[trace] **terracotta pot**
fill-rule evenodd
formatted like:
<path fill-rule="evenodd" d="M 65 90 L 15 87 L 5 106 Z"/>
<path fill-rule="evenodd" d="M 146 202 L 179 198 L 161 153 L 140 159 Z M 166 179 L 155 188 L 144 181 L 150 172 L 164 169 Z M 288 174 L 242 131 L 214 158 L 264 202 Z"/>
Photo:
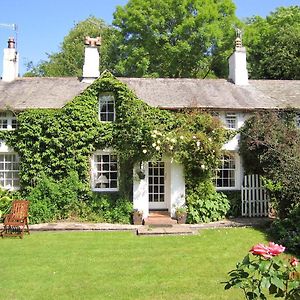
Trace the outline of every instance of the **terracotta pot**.
<path fill-rule="evenodd" d="M 181 214 L 176 214 L 177 223 L 180 224 L 185 224 L 186 222 L 187 217 L 187 213 L 179 213 Z"/>

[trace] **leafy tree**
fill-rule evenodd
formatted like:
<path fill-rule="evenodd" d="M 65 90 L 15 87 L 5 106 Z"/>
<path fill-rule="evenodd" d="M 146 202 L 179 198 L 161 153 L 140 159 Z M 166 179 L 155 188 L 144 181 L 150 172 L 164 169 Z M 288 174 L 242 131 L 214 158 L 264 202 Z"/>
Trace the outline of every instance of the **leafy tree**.
<path fill-rule="evenodd" d="M 293 209 L 300 205 L 300 151 L 300 132 L 295 125 L 295 114 L 291 111 L 287 111 L 283 113 L 267 112 L 258 113 L 248 120 L 242 130 L 240 144 L 240 151 L 242 155 L 246 172 L 249 173 L 258 173 L 264 175 L 267 179 L 267 186 L 274 197 L 274 203 L 278 211 L 280 217 L 284 217 Z"/>
<path fill-rule="evenodd" d="M 255 79 L 300 79 L 300 6 L 292 6 L 290 7 L 281 7 L 265 18 L 262 18 L 257 16 L 247 20 L 247 25 L 245 29 L 244 43 L 247 47 L 248 51 L 248 57 L 249 69 L 251 77 Z"/>
<path fill-rule="evenodd" d="M 90 17 L 85 20 L 76 24 L 71 30 L 67 36 L 65 37 L 61 46 L 61 50 L 57 53 L 48 54 L 48 60 L 40 62 L 36 67 L 31 61 L 27 66 L 28 72 L 23 76 L 52 76 L 56 77 L 63 76 L 82 76 L 82 69 L 84 61 L 84 38 L 87 36 L 95 37 L 100 35 L 102 39 L 101 52 L 101 68 L 103 71 L 106 67 L 108 58 L 107 51 L 108 45 L 113 37 L 114 29 L 105 24 L 103 20 L 94 17 Z"/>
<path fill-rule="evenodd" d="M 119 6 L 114 14 L 113 24 L 119 29 L 119 34 L 113 46 L 117 62 L 113 71 L 117 75 L 127 76 L 178 77 L 204 77 L 211 71 L 211 75 L 225 76 L 227 72 L 227 63 L 226 58 L 231 51 L 234 32 L 232 26 L 238 22 L 235 13 L 235 6 L 231 0 L 222 0 L 218 1 L 208 0 L 129 0 L 128 4 L 123 7 Z"/>

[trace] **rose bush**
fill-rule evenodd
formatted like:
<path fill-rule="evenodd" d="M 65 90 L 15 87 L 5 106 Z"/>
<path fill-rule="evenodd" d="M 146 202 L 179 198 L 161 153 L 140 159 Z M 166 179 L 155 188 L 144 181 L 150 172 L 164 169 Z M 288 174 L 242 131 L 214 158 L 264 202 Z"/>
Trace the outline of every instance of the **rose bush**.
<path fill-rule="evenodd" d="M 284 246 L 271 242 L 267 245 L 261 244 L 254 245 L 249 251 L 252 255 L 249 254 L 244 257 L 243 261 L 237 264 L 236 269 L 229 272 L 230 279 L 226 282 L 225 289 L 228 289 L 232 287 L 237 287 L 243 290 L 245 299 L 268 299 L 266 295 L 274 295 L 274 297 L 295 300 L 300 299 L 300 272 L 296 270 L 300 262 L 296 257 L 286 258 L 281 255 L 285 250 Z"/>

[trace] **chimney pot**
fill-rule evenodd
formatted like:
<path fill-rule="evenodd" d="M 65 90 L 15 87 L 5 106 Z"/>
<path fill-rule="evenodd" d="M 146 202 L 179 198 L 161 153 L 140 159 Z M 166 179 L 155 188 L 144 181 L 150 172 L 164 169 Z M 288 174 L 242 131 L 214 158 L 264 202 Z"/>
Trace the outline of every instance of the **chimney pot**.
<path fill-rule="evenodd" d="M 8 48 L 10 49 L 14 49 L 15 47 L 15 41 L 13 37 L 10 37 L 8 40 Z"/>

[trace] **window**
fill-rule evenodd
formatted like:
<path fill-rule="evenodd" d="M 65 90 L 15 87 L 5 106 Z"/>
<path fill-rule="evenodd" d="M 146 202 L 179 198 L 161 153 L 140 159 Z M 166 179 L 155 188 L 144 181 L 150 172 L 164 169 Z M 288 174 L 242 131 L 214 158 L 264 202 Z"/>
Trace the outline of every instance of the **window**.
<path fill-rule="evenodd" d="M 236 129 L 237 127 L 237 117 L 236 113 L 226 113 L 225 116 L 225 123 L 227 128 L 230 129 Z"/>
<path fill-rule="evenodd" d="M 111 122 L 115 121 L 115 100 L 113 95 L 111 94 L 104 94 L 99 96 L 99 120 L 105 122 Z"/>
<path fill-rule="evenodd" d="M 17 127 L 17 121 L 15 116 L 10 112 L 0 112 L 0 130 L 7 130 L 16 129 Z"/>
<path fill-rule="evenodd" d="M 108 151 L 97 151 L 93 156 L 93 164 L 92 168 L 93 172 L 92 183 L 92 187 L 94 191 L 118 191 L 118 163 L 117 156 L 112 153 Z"/>
<path fill-rule="evenodd" d="M 6 189 L 10 189 L 14 190 L 19 188 L 19 157 L 17 154 L 13 153 L 0 153 L 0 184 L 2 188 Z"/>
<path fill-rule="evenodd" d="M 219 169 L 217 169 L 216 174 L 216 187 L 219 188 L 234 188 L 236 185 L 236 178 L 235 180 L 236 174 L 236 164 L 234 156 L 224 155 L 221 160 L 221 163 Z"/>

